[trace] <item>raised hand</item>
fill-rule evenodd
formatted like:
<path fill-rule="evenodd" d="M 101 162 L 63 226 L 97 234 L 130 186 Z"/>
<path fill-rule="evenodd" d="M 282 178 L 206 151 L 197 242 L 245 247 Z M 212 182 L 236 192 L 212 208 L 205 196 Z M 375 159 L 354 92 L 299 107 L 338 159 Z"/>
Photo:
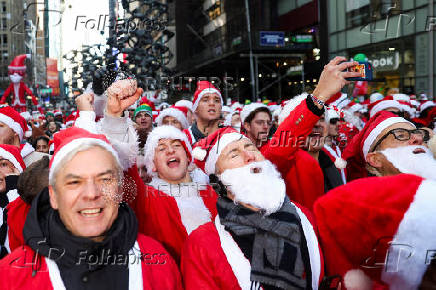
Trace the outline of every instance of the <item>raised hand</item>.
<path fill-rule="evenodd" d="M 106 114 L 110 116 L 117 117 L 121 117 L 124 111 L 129 107 L 135 103 L 141 96 L 143 92 L 143 88 L 137 88 L 135 93 L 133 95 L 125 97 L 118 95 L 120 94 L 113 93 L 108 95 L 108 98 L 106 106 Z"/>
<path fill-rule="evenodd" d="M 84 93 L 75 99 L 76 104 L 79 111 L 94 111 L 93 103 L 94 101 L 94 94 L 92 93 Z"/>
<path fill-rule="evenodd" d="M 320 77 L 318 84 L 313 93 L 314 96 L 324 102 L 328 101 L 331 97 L 342 89 L 345 85 L 349 83 L 346 78 L 356 77 L 360 77 L 360 72 L 351 72 L 345 71 L 350 67 L 358 65 L 358 62 L 345 62 L 347 58 L 337 56 L 326 65 L 325 65 Z"/>

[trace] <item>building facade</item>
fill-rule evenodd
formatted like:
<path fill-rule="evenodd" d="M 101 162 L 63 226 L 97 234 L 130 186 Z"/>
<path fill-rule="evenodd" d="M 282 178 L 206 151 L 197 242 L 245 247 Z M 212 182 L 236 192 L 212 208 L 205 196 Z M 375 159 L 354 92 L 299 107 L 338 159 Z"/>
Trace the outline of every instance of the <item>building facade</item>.
<path fill-rule="evenodd" d="M 393 89 L 400 92 L 432 95 L 435 82 L 434 72 L 436 68 L 434 44 L 435 39 L 433 28 L 436 24 L 435 7 L 434 0 L 328 0 L 328 13 L 329 57 L 331 58 L 337 55 L 343 55 L 351 58 L 358 53 L 363 53 L 372 64 L 377 82 L 370 83 L 370 92 L 377 91 L 387 93 Z"/>
<path fill-rule="evenodd" d="M 195 81 L 199 78 L 216 78 L 215 86 L 219 83 L 224 95 L 234 100 L 259 99 L 279 100 L 291 97 L 305 89 L 310 88 L 316 82 L 320 72 L 319 15 L 317 0 L 282 0 L 276 1 L 247 0 L 248 8 L 245 0 L 192 0 L 188 1 L 176 1 L 175 17 L 176 23 L 176 53 L 177 57 L 176 76 L 183 79 L 177 81 L 183 87 L 195 88 Z M 252 78 L 250 60 L 250 37 L 254 73 Z M 230 80 L 231 84 L 223 85 L 224 80 Z M 247 14 L 249 15 L 250 31 L 248 27 Z M 194 84 L 186 84 L 186 79 Z M 193 94 L 191 89 L 186 95 Z"/>

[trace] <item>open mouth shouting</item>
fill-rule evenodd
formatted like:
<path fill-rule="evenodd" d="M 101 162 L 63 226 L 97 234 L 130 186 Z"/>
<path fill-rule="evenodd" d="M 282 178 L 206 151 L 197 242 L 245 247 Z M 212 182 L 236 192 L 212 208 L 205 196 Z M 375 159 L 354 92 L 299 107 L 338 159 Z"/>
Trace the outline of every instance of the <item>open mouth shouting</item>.
<path fill-rule="evenodd" d="M 180 158 L 174 157 L 172 157 L 167 160 L 167 166 L 170 168 L 177 168 L 179 166 L 180 162 Z"/>
<path fill-rule="evenodd" d="M 417 148 L 413 150 L 413 153 L 416 154 L 426 153 L 426 151 L 422 148 Z"/>

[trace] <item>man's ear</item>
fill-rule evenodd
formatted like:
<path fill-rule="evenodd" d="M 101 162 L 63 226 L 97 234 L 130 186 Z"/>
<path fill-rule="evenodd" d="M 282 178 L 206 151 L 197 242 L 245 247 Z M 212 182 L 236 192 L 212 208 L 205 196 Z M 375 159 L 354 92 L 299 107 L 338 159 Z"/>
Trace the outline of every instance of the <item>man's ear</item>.
<path fill-rule="evenodd" d="M 381 154 L 378 152 L 370 152 L 372 153 L 368 153 L 366 157 L 366 161 L 370 166 L 379 170 L 383 165 L 382 158 Z"/>
<path fill-rule="evenodd" d="M 49 194 L 51 207 L 54 209 L 58 209 L 57 199 L 56 198 L 56 194 L 53 187 L 50 184 L 49 186 Z"/>
<path fill-rule="evenodd" d="M 244 122 L 243 125 L 244 128 L 246 132 L 250 131 L 251 127 L 251 126 L 248 122 Z"/>

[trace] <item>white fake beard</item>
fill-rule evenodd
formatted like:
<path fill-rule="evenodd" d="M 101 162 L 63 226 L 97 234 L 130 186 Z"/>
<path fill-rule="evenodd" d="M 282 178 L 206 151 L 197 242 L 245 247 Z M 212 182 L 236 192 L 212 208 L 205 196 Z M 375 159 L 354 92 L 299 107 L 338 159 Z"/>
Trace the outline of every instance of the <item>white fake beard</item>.
<path fill-rule="evenodd" d="M 244 203 L 265 211 L 265 215 L 269 215 L 280 209 L 284 201 L 286 193 L 286 187 L 283 179 L 273 164 L 270 161 L 266 160 L 265 161 L 255 162 L 249 164 L 243 167 L 225 170 L 219 177 L 222 182 L 230 191 L 234 196 L 234 203 Z"/>
<path fill-rule="evenodd" d="M 22 80 L 22 76 L 19 75 L 15 73 L 16 74 L 9 75 L 9 77 L 12 83 L 18 83 Z"/>
<path fill-rule="evenodd" d="M 429 179 L 436 179 L 436 159 L 434 159 L 432 152 L 428 148 L 424 146 L 416 145 L 407 146 L 394 148 L 389 148 L 382 151 L 381 152 L 395 168 L 396 167 L 400 172 L 405 173 L 413 174 Z M 416 154 L 412 152 L 418 148 L 422 148 L 427 153 L 420 153 Z"/>

